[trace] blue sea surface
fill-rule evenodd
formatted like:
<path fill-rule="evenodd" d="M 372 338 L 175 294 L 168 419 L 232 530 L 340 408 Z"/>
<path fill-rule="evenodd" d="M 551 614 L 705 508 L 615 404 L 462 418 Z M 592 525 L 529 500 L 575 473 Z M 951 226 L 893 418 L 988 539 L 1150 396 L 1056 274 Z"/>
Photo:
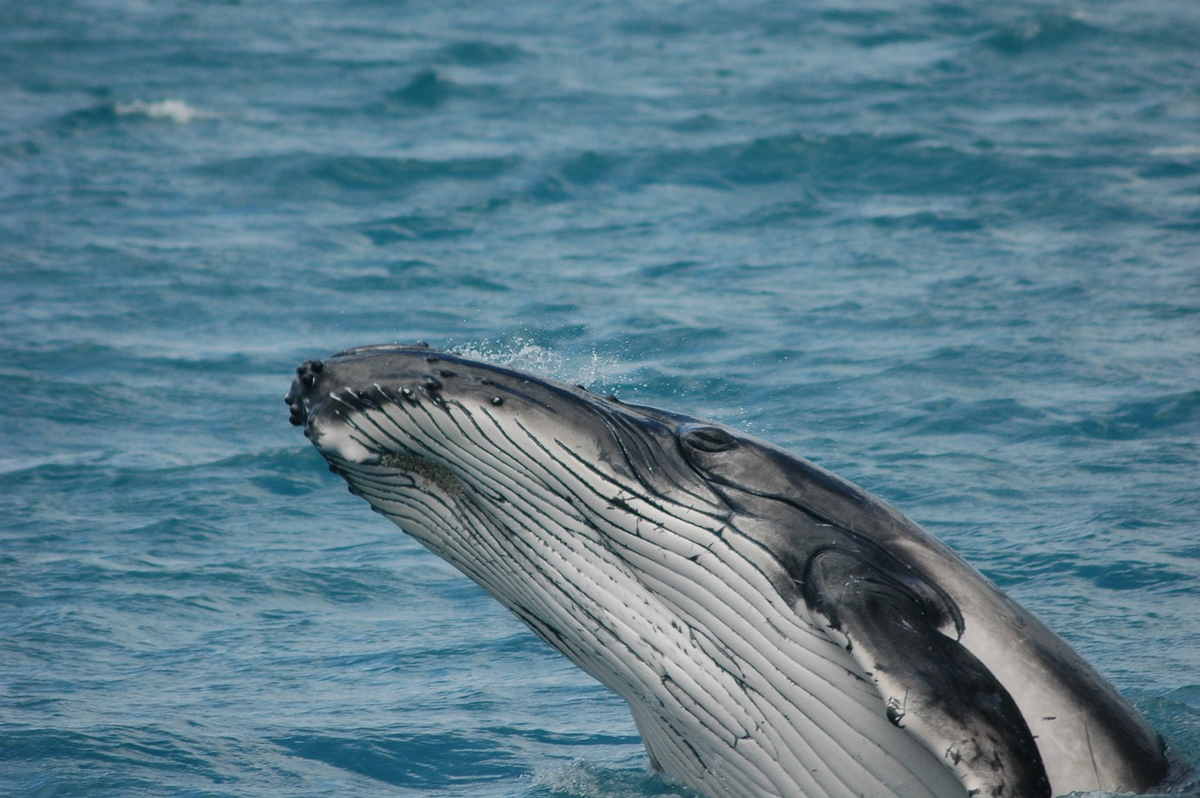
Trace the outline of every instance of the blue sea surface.
<path fill-rule="evenodd" d="M 625 705 L 549 649 L 479 589 L 356 500 L 288 421 L 283 398 L 298 362 L 359 344 L 426 340 L 642 402 L 727 422 L 811 458 L 889 500 L 952 546 L 1065 637 L 1148 715 L 1181 766 L 1174 788 L 1196 795 L 1200 762 L 1200 5 L 1192 0 L 740 2 L 468 2 L 49 0 L 0 6 L 0 794 L 39 796 L 650 796 L 682 793 L 653 775 Z"/>

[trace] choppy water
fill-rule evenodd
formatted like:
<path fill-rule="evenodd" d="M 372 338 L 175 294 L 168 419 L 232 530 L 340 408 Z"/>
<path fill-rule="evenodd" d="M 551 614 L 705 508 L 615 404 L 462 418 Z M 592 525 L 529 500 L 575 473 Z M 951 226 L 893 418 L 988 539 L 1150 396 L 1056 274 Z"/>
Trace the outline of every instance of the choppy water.
<path fill-rule="evenodd" d="M 282 399 L 295 364 L 350 345 L 423 339 L 526 365 L 632 399 L 727 421 L 813 458 L 889 499 L 950 543 L 1063 634 L 1145 711 L 1184 763 L 1200 764 L 1200 7 L 1191 0 L 1079 2 L 452 3 L 51 1 L 0 6 L 0 794 L 230 796 L 234 795 L 645 796 L 672 792 L 652 775 L 624 705 L 549 651 L 481 592 L 354 500 L 289 424 Z"/>

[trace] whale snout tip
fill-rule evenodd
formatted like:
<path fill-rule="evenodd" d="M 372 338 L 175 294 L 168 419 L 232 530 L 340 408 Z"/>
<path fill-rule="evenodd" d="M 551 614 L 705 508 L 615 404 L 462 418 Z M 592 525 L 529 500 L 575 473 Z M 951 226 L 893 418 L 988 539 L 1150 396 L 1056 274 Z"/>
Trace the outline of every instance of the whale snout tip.
<path fill-rule="evenodd" d="M 312 390 L 316 386 L 319 375 L 323 372 L 325 367 L 323 362 L 319 360 L 306 360 L 296 370 L 296 376 L 287 395 L 284 399 L 290 410 L 289 421 L 293 426 L 302 426 L 306 424 L 308 416 L 308 405 L 307 400 Z"/>

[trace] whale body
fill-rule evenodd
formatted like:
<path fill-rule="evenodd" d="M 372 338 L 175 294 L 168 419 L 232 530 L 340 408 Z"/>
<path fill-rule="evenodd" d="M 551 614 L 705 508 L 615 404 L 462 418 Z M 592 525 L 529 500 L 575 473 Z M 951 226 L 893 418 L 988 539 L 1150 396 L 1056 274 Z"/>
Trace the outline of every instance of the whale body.
<path fill-rule="evenodd" d="M 1060 638 L 945 546 L 879 498 L 795 455 L 716 423 L 593 395 L 585 390 L 416 344 L 357 348 L 301 365 L 287 396 L 292 418 L 354 494 L 486 589 L 551 646 L 627 701 L 655 769 L 706 796 L 1052 796 L 1075 791 L 1144 792 L 1165 778 L 1167 763 L 1161 739 L 1119 693 Z"/>

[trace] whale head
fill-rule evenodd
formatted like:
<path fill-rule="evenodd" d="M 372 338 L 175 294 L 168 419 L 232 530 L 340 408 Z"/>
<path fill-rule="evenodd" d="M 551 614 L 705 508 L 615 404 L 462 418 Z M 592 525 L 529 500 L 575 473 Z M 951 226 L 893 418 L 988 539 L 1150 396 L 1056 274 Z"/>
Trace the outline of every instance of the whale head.
<path fill-rule="evenodd" d="M 586 390 L 422 346 L 385 345 L 346 350 L 324 361 L 308 361 L 300 367 L 287 398 L 292 418 L 351 490 L 426 546 L 480 583 L 561 651 L 566 630 L 550 629 L 547 608 L 571 607 L 584 615 L 576 624 L 595 626 L 609 608 L 643 592 L 642 600 L 656 600 L 664 588 L 644 565 L 648 555 L 676 571 L 682 564 L 699 562 L 726 528 L 730 509 L 710 478 L 739 446 L 756 447 L 752 441 L 720 425 L 596 395 Z M 799 593 L 785 569 L 768 560 L 760 566 L 773 591 L 794 603 Z M 612 675 L 590 663 L 578 664 L 614 688 Z M 565 581 L 575 568 L 582 583 Z"/>

